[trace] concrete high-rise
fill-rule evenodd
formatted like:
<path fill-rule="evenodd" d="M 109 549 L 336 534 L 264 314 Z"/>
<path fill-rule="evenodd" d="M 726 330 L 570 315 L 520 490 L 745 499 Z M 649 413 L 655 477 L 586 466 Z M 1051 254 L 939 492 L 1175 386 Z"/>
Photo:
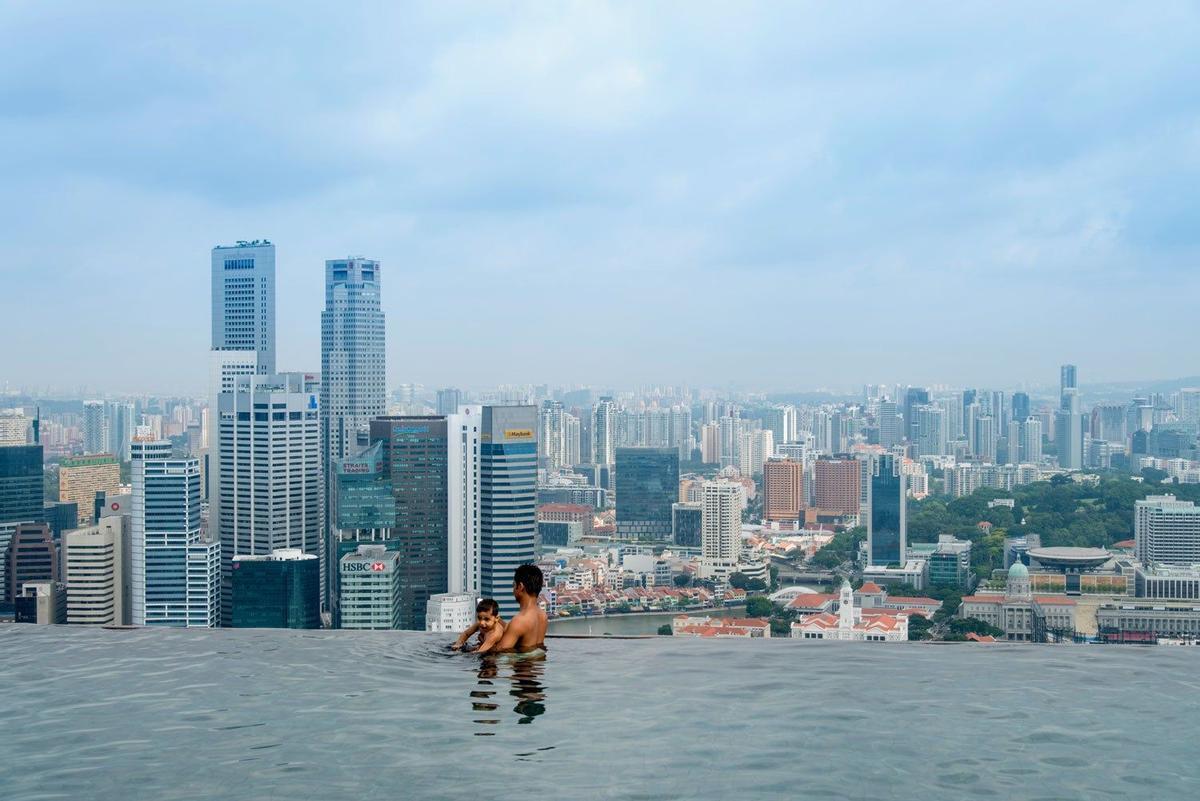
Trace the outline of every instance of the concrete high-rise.
<path fill-rule="evenodd" d="M 275 309 L 275 246 L 266 240 L 240 241 L 234 245 L 213 247 L 211 255 L 212 323 L 212 349 L 219 351 L 252 351 L 256 353 L 258 373 L 269 374 L 275 372 L 276 352 Z"/>
<path fill-rule="evenodd" d="M 90 455 L 63 458 L 60 464 L 59 475 L 59 501 L 77 503 L 78 523 L 89 524 L 94 520 L 93 507 L 97 492 L 116 493 L 120 485 L 120 464 L 114 455 L 105 453 L 95 453 Z"/>
<path fill-rule="evenodd" d="M 460 405 L 463 403 L 463 395 L 462 391 L 456 388 L 445 388 L 437 391 L 436 403 L 437 407 L 437 414 L 442 415 L 448 415 L 457 413 Z"/>
<path fill-rule="evenodd" d="M 763 517 L 769 521 L 798 521 L 804 505 L 804 462 L 783 458 L 771 458 L 765 463 L 763 471 Z"/>
<path fill-rule="evenodd" d="M 1041 420 L 1035 417 L 1029 417 L 1021 425 L 1021 445 L 1020 450 L 1023 463 L 1036 464 L 1040 463 L 1042 456 L 1042 441 L 1043 437 Z"/>
<path fill-rule="evenodd" d="M 989 415 L 983 415 L 976 418 L 974 422 L 974 453 L 979 460 L 989 463 L 994 463 L 997 455 L 996 443 L 997 439 L 993 418 Z"/>
<path fill-rule="evenodd" d="M 83 448 L 85 454 L 95 454 L 104 453 L 109 450 L 109 422 L 105 410 L 105 403 L 100 400 L 92 400 L 83 402 L 83 418 L 82 422 Z"/>
<path fill-rule="evenodd" d="M 901 431 L 902 421 L 898 406 L 895 402 L 884 400 L 879 403 L 878 412 L 879 444 L 886 449 L 890 449 L 902 440 Z"/>
<path fill-rule="evenodd" d="M 400 574 L 401 553 L 378 544 L 360 544 L 354 552 L 345 554 L 339 562 L 340 612 L 340 627 L 347 629 L 385 630 L 402 628 L 402 594 Z"/>
<path fill-rule="evenodd" d="M 677 499 L 679 487 L 679 467 L 678 450 L 670 447 L 622 447 L 616 449 L 615 483 L 616 487 L 616 537 L 621 540 L 666 542 L 672 538 L 672 505 Z"/>
<path fill-rule="evenodd" d="M 906 497 L 905 476 L 900 461 L 891 455 L 882 455 L 869 459 L 870 477 L 868 483 L 869 491 L 867 533 L 869 565 L 904 565 L 906 558 L 907 537 L 906 530 Z"/>
<path fill-rule="evenodd" d="M 843 516 L 856 516 L 860 513 L 861 501 L 860 475 L 861 469 L 859 461 L 855 459 L 819 459 L 813 463 L 813 499 L 812 506 L 823 511 Z"/>
<path fill-rule="evenodd" d="M 611 397 L 602 397 L 593 408 L 591 430 L 592 440 L 592 446 L 591 450 L 593 463 L 603 465 L 613 465 L 615 461 L 615 452 L 616 442 L 614 429 L 616 412 L 616 405 Z"/>
<path fill-rule="evenodd" d="M 201 524 L 200 466 L 196 458 L 173 458 L 171 442 L 135 439 L 131 445 L 132 477 L 131 564 L 131 616 L 133 625 L 188 627 L 215 627 L 220 620 L 220 543 L 204 539 Z"/>
<path fill-rule="evenodd" d="M 1141 562 L 1190 567 L 1200 563 L 1200 508 L 1191 501 L 1178 500 L 1175 496 L 1169 495 L 1149 496 L 1134 503 L 1134 515 L 1135 555 Z"/>
<path fill-rule="evenodd" d="M 67 588 L 67 622 L 71 624 L 98 625 L 126 625 L 131 623 L 131 541 L 131 518 L 127 515 L 114 515 L 100 520 L 93 526 L 74 530 L 63 534 L 65 578 Z"/>
<path fill-rule="evenodd" d="M 321 558 L 324 493 L 317 376 L 303 372 L 239 377 L 232 391 L 220 394 L 216 424 L 218 446 L 214 455 L 220 477 L 216 520 L 221 544 L 222 625 L 232 625 L 233 563 L 237 557 L 266 555 L 281 549 L 293 549 Z"/>
<path fill-rule="evenodd" d="M 516 613 L 517 607 L 512 595 L 513 576 L 516 567 L 536 560 L 537 443 L 536 438 L 537 410 L 535 406 L 483 406 L 480 433 L 479 527 L 480 535 L 480 595 L 497 599 L 505 618 Z"/>
<path fill-rule="evenodd" d="M 741 528 L 741 509 L 744 489 L 739 483 L 724 481 L 707 481 L 703 486 L 702 513 L 700 578 L 713 579 L 723 583 L 736 571 L 742 555 Z"/>
<path fill-rule="evenodd" d="M 947 428 L 944 409 L 936 405 L 923 405 L 914 408 L 916 437 L 915 442 L 918 455 L 945 455 L 947 451 Z"/>

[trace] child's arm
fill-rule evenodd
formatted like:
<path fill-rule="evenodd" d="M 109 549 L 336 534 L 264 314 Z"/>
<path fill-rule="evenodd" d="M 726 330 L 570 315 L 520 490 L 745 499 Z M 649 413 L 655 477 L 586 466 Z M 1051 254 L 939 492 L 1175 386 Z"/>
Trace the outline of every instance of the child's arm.
<path fill-rule="evenodd" d="M 474 652 L 477 653 L 485 653 L 495 649 L 504 633 L 505 625 L 497 623 L 488 633 L 484 640 Z"/>
<path fill-rule="evenodd" d="M 461 649 L 472 635 L 478 631 L 479 627 L 478 622 L 475 622 L 465 631 L 461 633 L 455 642 L 450 646 L 452 650 L 457 650 Z"/>

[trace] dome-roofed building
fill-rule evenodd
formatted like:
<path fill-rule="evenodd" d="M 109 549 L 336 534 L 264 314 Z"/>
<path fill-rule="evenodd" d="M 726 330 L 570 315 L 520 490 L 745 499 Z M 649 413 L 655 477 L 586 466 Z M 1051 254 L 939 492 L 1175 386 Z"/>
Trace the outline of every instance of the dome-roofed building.
<path fill-rule="evenodd" d="M 1048 639 L 1072 635 L 1075 630 L 1074 616 L 1075 601 L 1067 597 L 1054 595 L 1033 596 L 1029 570 L 1022 562 L 1014 562 L 1008 570 L 1005 592 L 963 597 L 958 617 L 977 619 L 1002 630 L 1007 640 L 1044 642 Z"/>

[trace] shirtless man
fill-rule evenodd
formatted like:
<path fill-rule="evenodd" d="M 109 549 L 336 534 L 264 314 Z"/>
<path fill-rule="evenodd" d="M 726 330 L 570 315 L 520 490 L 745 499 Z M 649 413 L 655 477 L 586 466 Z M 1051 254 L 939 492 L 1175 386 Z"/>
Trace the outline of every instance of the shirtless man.
<path fill-rule="evenodd" d="M 547 617 L 538 604 L 544 578 L 539 568 L 531 564 L 525 564 L 518 567 L 514 573 L 513 595 L 519 605 L 519 611 L 509 622 L 500 641 L 494 650 L 504 651 L 529 652 L 544 648 L 544 639 L 548 623 Z"/>

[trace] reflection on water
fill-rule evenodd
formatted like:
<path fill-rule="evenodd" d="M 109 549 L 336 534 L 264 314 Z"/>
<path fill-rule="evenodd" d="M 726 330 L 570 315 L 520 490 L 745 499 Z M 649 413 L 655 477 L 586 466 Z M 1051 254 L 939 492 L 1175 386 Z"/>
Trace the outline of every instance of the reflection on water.
<path fill-rule="evenodd" d="M 546 694 L 543 679 L 546 661 L 544 654 L 532 655 L 506 654 L 488 654 L 477 657 L 480 661 L 477 673 L 477 684 L 469 693 L 472 711 L 492 714 L 475 718 L 473 722 L 485 727 L 495 726 L 501 723 L 501 718 L 495 715 L 500 706 L 496 701 L 498 686 L 507 681 L 512 684 L 507 693 L 517 701 L 512 711 L 518 716 L 517 724 L 529 724 L 545 713 Z M 492 736 L 494 731 L 483 730 L 474 732 L 478 736 Z"/>

